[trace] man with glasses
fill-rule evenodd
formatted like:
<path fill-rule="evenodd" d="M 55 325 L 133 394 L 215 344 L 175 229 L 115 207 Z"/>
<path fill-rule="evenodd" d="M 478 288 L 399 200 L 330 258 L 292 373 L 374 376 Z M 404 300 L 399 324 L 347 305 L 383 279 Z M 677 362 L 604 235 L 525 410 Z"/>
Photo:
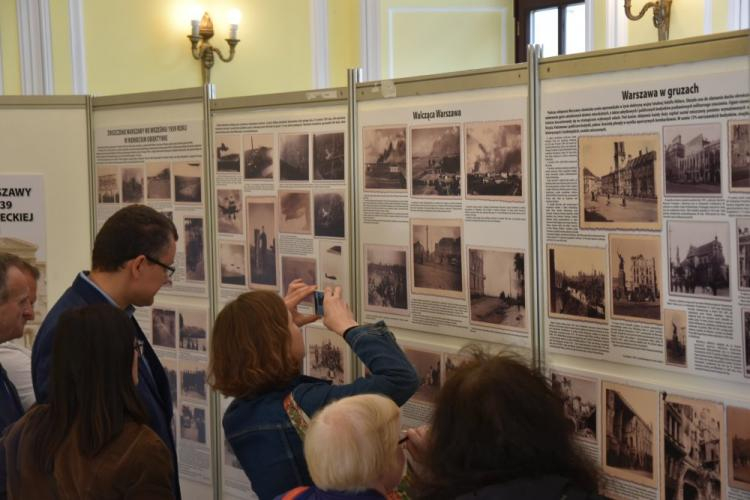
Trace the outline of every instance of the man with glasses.
<path fill-rule="evenodd" d="M 174 264 L 178 236 L 175 226 L 166 216 L 145 205 L 130 205 L 119 210 L 106 221 L 95 238 L 91 271 L 79 273 L 71 286 L 50 310 L 40 327 L 32 352 L 32 374 L 34 390 L 38 403 L 48 402 L 52 349 L 58 318 L 64 311 L 96 303 L 109 303 L 124 310 L 131 317 L 136 329 L 137 338 L 142 344 L 142 354 L 138 362 L 138 391 L 151 418 L 149 424 L 171 451 L 173 459 L 175 497 L 180 498 L 175 442 L 171 431 L 172 405 L 169 384 L 163 367 L 133 315 L 136 307 L 153 305 L 154 297 L 161 287 L 168 282 L 175 271 Z M 107 335 L 107 325 L 102 325 L 102 334 Z"/>

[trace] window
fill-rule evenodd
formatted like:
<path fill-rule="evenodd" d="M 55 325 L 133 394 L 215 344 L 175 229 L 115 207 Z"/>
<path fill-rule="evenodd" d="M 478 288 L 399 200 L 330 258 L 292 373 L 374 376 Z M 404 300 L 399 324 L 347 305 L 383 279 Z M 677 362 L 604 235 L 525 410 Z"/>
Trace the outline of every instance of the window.
<path fill-rule="evenodd" d="M 522 62 L 526 60 L 527 44 L 543 44 L 543 56 L 548 57 L 563 54 L 569 54 L 585 51 L 586 29 L 586 5 L 584 1 L 578 0 L 514 0 L 514 13 L 516 24 L 516 62 Z"/>

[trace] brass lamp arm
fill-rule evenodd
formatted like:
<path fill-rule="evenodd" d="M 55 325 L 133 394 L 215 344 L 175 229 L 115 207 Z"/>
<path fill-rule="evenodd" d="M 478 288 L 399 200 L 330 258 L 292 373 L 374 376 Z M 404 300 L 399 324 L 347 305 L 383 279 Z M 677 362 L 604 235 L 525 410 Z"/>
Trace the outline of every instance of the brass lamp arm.
<path fill-rule="evenodd" d="M 229 46 L 229 54 L 226 58 L 218 48 L 212 47 L 211 48 L 218 56 L 221 61 L 225 62 L 229 62 L 233 59 L 235 52 L 235 46 L 239 43 L 240 39 L 225 39 Z"/>
<path fill-rule="evenodd" d="M 625 13 L 628 19 L 635 21 L 636 20 L 640 20 L 645 14 L 648 9 L 656 7 L 656 2 L 649 2 L 644 5 L 638 15 L 634 16 L 631 11 L 631 0 L 625 0 Z"/>

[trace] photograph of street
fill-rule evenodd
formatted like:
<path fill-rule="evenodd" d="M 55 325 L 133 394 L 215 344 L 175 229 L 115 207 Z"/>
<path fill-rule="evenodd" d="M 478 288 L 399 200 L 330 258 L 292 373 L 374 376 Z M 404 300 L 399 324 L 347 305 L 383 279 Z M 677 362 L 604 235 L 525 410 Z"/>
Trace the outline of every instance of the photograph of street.
<path fill-rule="evenodd" d="M 662 287 L 661 266 L 661 238 L 657 236 L 643 236 L 616 234 L 609 234 L 609 267 L 611 275 L 612 318 L 661 323 L 661 308 Z"/>
<path fill-rule="evenodd" d="M 171 200 L 171 170 L 169 162 L 146 162 L 147 199 L 151 200 Z"/>
<path fill-rule="evenodd" d="M 215 138 L 216 152 L 216 163 L 218 172 L 240 172 L 240 161 L 241 139 L 240 135 L 236 134 L 217 134 Z"/>
<path fill-rule="evenodd" d="M 606 250 L 602 248 L 555 245 L 548 248 L 550 315 L 567 319 L 590 320 L 604 322 L 607 317 L 607 307 L 605 303 L 606 265 Z"/>
<path fill-rule="evenodd" d="M 527 329 L 525 290 L 525 262 L 524 253 L 520 251 L 473 247 L 468 247 L 469 267 L 469 291 L 471 315 L 471 321 L 475 323 L 524 331 Z"/>
<path fill-rule="evenodd" d="M 179 417 L 180 423 L 180 437 L 198 443 L 205 445 L 207 443 L 206 416 L 206 409 L 183 403 L 181 409 Z"/>
<path fill-rule="evenodd" d="M 664 308 L 664 327 L 663 327 L 665 351 L 665 364 L 683 367 L 687 367 L 687 312 L 683 310 L 669 309 Z"/>
<path fill-rule="evenodd" d="M 197 162 L 179 163 L 175 162 L 172 167 L 173 171 L 175 186 L 175 202 L 200 203 L 202 199 L 201 184 L 202 173 L 201 164 Z"/>
<path fill-rule="evenodd" d="M 122 195 L 123 203 L 142 203 L 144 199 L 144 177 L 143 168 L 139 166 L 133 167 L 123 167 L 121 172 L 122 186 Z"/>
<path fill-rule="evenodd" d="M 554 390 L 562 397 L 565 416 L 570 422 L 577 438 L 597 442 L 597 424 L 598 388 L 595 380 L 555 372 L 551 372 L 551 383 Z"/>
<path fill-rule="evenodd" d="M 277 283 L 276 225 L 275 197 L 246 197 L 248 229 L 247 235 L 249 252 L 250 283 L 254 285 L 266 285 L 276 287 Z"/>
<path fill-rule="evenodd" d="M 412 292 L 419 294 L 428 294 L 454 298 L 465 299 L 462 272 L 462 239 L 463 220 L 413 219 L 411 223 L 412 264 Z"/>
<path fill-rule="evenodd" d="M 384 128 L 376 127 L 363 127 L 362 132 L 362 139 L 365 170 L 365 190 L 395 190 L 399 191 L 407 189 L 406 176 L 406 128 L 402 126 Z"/>
<path fill-rule="evenodd" d="M 440 196 L 459 197 L 461 193 L 460 148 L 460 127 L 456 125 L 431 127 L 416 127 L 411 129 L 411 176 L 412 188 L 411 195 L 416 196 Z"/>
<path fill-rule="evenodd" d="M 206 370 L 203 364 L 180 360 L 179 366 L 180 376 L 180 392 L 181 398 L 193 399 L 202 402 L 207 402 Z"/>
<path fill-rule="evenodd" d="M 309 181 L 309 138 L 308 134 L 279 134 L 280 163 L 280 181 Z"/>
<path fill-rule="evenodd" d="M 274 140 L 273 134 L 246 134 L 242 136 L 244 151 L 244 178 L 248 180 L 254 180 L 263 179 L 268 180 L 273 179 L 274 170 L 273 166 Z"/>
<path fill-rule="evenodd" d="M 441 355 L 435 352 L 425 351 L 406 347 L 404 352 L 416 371 L 419 381 L 419 387 L 412 398 L 417 401 L 434 404 L 440 388 L 441 380 Z"/>
<path fill-rule="evenodd" d="M 366 293 L 368 310 L 381 311 L 400 314 L 406 314 L 408 310 L 407 289 L 407 247 L 380 245 L 365 245 L 367 289 Z"/>
<path fill-rule="evenodd" d="M 746 120 L 740 121 L 728 121 L 729 151 L 729 168 L 731 175 L 730 190 L 747 192 L 750 191 L 750 121 Z"/>
<path fill-rule="evenodd" d="M 668 221 L 668 235 L 670 276 L 670 295 L 698 296 L 708 298 L 719 298 L 728 299 L 730 295 L 729 280 L 730 275 L 729 244 L 730 230 L 728 222 L 712 221 Z"/>
<path fill-rule="evenodd" d="M 750 493 L 750 409 L 731 406 L 727 406 L 727 432 L 729 449 L 728 456 L 731 462 L 729 465 L 729 485 Z"/>
<path fill-rule="evenodd" d="M 467 198 L 481 198 L 500 199 L 508 201 L 522 201 L 523 179 L 522 149 L 523 145 L 522 130 L 522 122 L 486 122 L 466 124 L 466 155 L 465 165 Z"/>
<path fill-rule="evenodd" d="M 715 194 L 721 194 L 721 125 L 716 123 L 689 125 L 667 126 L 663 128 L 664 155 L 665 189 L 667 195 L 677 194 L 681 195 L 692 194 L 700 195 Z"/>

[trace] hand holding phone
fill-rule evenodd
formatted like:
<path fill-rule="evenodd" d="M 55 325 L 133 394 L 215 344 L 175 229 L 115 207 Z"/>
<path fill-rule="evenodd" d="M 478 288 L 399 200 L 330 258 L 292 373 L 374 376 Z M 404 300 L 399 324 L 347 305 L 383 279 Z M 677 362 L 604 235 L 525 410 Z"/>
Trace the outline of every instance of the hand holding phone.
<path fill-rule="evenodd" d="M 314 310 L 316 315 L 321 317 L 324 316 L 324 308 L 323 304 L 324 298 L 324 291 L 315 291 L 313 296 L 314 302 Z"/>

